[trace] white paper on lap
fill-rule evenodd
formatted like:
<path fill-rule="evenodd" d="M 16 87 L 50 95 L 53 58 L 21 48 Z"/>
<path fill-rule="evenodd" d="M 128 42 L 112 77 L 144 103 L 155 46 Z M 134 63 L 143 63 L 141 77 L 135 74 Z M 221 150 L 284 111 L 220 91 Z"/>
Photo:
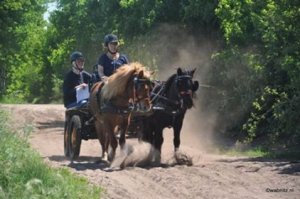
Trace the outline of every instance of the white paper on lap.
<path fill-rule="evenodd" d="M 76 93 L 77 103 L 81 101 L 89 98 L 89 92 L 88 85 L 87 87 L 81 88 L 76 88 Z"/>

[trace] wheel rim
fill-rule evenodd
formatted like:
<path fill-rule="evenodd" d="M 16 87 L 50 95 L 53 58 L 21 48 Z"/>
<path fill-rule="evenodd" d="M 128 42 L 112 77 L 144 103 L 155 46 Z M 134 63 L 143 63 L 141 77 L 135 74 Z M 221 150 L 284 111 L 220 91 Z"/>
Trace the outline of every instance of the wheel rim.
<path fill-rule="evenodd" d="M 67 156 L 71 155 L 69 153 L 69 141 L 68 143 L 69 139 L 69 136 L 68 129 L 66 126 L 64 133 L 64 150 L 65 156 L 69 157 Z"/>

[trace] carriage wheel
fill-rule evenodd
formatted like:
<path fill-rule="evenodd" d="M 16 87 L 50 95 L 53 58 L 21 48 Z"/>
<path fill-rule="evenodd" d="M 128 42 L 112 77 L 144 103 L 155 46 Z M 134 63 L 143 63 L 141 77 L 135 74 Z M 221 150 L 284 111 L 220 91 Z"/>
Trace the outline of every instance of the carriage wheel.
<path fill-rule="evenodd" d="M 69 137 L 68 128 L 69 123 L 66 119 L 64 129 L 64 154 L 66 157 L 70 157 L 70 147 L 68 141 Z"/>
<path fill-rule="evenodd" d="M 68 128 L 69 134 L 68 138 L 69 148 L 69 156 L 71 160 L 78 158 L 80 152 L 81 142 L 81 127 L 82 127 L 80 118 L 78 115 L 74 115 L 71 119 L 70 128 Z"/>

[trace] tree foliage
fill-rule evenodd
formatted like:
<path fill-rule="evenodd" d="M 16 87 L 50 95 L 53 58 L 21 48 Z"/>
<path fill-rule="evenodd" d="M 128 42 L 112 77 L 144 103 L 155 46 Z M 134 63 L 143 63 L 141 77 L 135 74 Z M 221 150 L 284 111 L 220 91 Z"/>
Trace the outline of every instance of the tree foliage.
<path fill-rule="evenodd" d="M 294 146 L 300 143 L 300 124 L 298 120 L 300 116 L 299 110 L 300 104 L 299 98 L 300 90 L 299 78 L 300 62 L 299 54 L 300 50 L 300 26 L 298 22 L 300 17 L 300 1 L 277 0 L 259 1 L 248 0 L 246 1 L 221 0 L 216 12 L 221 21 L 222 30 L 224 31 L 225 40 L 229 46 L 239 46 L 240 50 L 246 47 L 251 47 L 255 49 L 252 53 L 256 58 L 258 64 L 252 65 L 250 61 L 248 65 L 255 69 L 259 69 L 260 74 L 263 78 L 264 82 L 259 85 L 259 94 L 253 102 L 251 109 L 243 127 L 247 134 L 247 140 L 251 142 L 257 138 L 264 137 L 265 141 L 271 145 L 276 143 L 277 147 Z M 281 145 L 277 144 L 281 141 Z"/>
<path fill-rule="evenodd" d="M 0 24 L 1 28 L 0 33 L 0 39 L 1 43 L 0 47 L 1 83 L 1 96 L 6 88 L 6 94 L 11 96 L 13 98 L 18 98 L 22 100 L 34 101 L 39 95 L 39 85 L 41 82 L 40 71 L 43 65 L 42 52 L 44 47 L 43 38 L 44 30 L 43 28 L 45 24 L 42 18 L 42 15 L 45 10 L 42 0 L 34 0 L 30 1 L 20 0 L 15 0 L 5 1 L 6 0 L 0 2 L 0 13 L 1 17 Z"/>
<path fill-rule="evenodd" d="M 131 60 L 140 61 L 153 69 L 157 69 L 166 62 L 171 65 L 178 62 L 181 49 L 185 47 L 193 51 L 200 42 L 203 34 L 214 41 L 220 50 L 212 56 L 208 74 L 203 78 L 207 83 L 213 85 L 215 89 L 208 94 L 208 100 L 202 100 L 205 105 L 203 109 L 213 110 L 226 117 L 219 117 L 218 128 L 224 127 L 224 131 L 228 136 L 244 140 L 251 143 L 261 138 L 271 146 L 280 143 L 281 147 L 296 145 L 300 143 L 300 111 L 300 80 L 299 76 L 300 68 L 299 54 L 300 42 L 300 1 L 270 0 L 265 1 L 249 0 L 236 1 L 232 0 L 177 0 L 81 0 L 77 1 L 67 0 L 9 0 L 0 1 L 0 73 L 1 79 L 0 86 L 1 96 L 8 96 L 25 101 L 38 103 L 57 102 L 61 100 L 61 85 L 64 74 L 70 67 L 69 56 L 72 51 L 77 50 L 82 51 L 86 58 L 86 68 L 89 72 L 102 51 L 102 40 L 105 34 L 114 33 L 120 37 L 123 50 L 128 54 Z M 57 2 L 57 9 L 52 12 L 48 22 L 44 21 L 42 16 L 47 2 Z"/>

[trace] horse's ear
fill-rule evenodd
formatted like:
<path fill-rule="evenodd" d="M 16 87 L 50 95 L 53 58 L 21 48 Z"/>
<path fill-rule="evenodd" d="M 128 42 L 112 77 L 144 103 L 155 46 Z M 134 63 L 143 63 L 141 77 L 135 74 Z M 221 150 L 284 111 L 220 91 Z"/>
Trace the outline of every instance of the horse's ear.
<path fill-rule="evenodd" d="M 142 69 L 140 72 L 139 70 L 138 77 L 140 78 L 144 77 L 144 71 Z"/>
<path fill-rule="evenodd" d="M 179 67 L 177 70 L 177 75 L 180 76 L 183 74 L 182 69 Z"/>
<path fill-rule="evenodd" d="M 190 73 L 190 74 L 192 78 L 196 70 L 196 68 L 195 68 L 191 70 Z"/>
<path fill-rule="evenodd" d="M 193 92 L 197 91 L 199 87 L 199 82 L 197 81 L 193 81 L 193 87 L 192 88 Z"/>

